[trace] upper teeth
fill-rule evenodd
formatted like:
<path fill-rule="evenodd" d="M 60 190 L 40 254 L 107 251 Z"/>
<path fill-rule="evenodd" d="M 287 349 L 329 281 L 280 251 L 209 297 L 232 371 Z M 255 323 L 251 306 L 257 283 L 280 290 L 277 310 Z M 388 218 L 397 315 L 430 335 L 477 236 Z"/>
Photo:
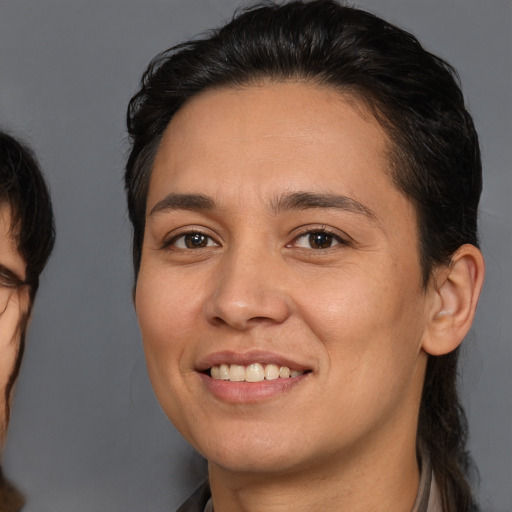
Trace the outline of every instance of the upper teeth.
<path fill-rule="evenodd" d="M 274 380 L 280 378 L 291 378 L 296 377 L 304 372 L 291 369 L 285 366 L 280 367 L 275 364 L 269 364 L 263 365 L 259 363 L 254 363 L 247 366 L 232 364 L 231 365 L 225 364 L 217 365 L 212 367 L 210 372 L 213 379 L 220 380 L 227 380 L 237 382 L 259 382 L 265 380 Z"/>

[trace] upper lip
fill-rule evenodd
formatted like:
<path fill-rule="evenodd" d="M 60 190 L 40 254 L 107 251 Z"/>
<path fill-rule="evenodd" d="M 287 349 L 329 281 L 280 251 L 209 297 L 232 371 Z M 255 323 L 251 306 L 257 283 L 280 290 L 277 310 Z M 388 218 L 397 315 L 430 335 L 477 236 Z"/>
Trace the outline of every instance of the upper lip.
<path fill-rule="evenodd" d="M 312 370 L 311 366 L 270 351 L 253 351 L 255 350 L 242 353 L 231 351 L 221 351 L 210 354 L 199 361 L 196 366 L 196 370 L 201 372 L 209 369 L 213 366 L 217 366 L 221 364 L 235 364 L 245 366 L 255 363 L 266 364 L 275 364 L 279 366 L 285 366 L 292 370 L 303 371 Z"/>

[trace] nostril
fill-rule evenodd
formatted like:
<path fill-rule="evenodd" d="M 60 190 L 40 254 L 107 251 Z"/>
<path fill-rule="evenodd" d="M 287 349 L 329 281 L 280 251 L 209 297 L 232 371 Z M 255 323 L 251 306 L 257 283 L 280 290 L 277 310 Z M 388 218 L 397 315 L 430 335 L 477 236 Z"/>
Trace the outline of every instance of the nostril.
<path fill-rule="evenodd" d="M 237 261 L 229 267 L 229 271 L 217 276 L 217 281 L 211 294 L 206 299 L 204 305 L 205 316 L 208 322 L 219 327 L 227 326 L 239 330 L 245 330 L 264 323 L 273 324 L 283 322 L 290 315 L 289 300 L 288 295 L 280 289 L 277 280 L 261 274 L 261 270 L 255 270 L 255 265 L 253 261 L 249 271 L 246 264 L 241 270 L 241 262 Z"/>
<path fill-rule="evenodd" d="M 246 330 L 257 326 L 270 325 L 280 323 L 280 320 L 265 316 L 241 316 L 243 315 L 236 316 L 232 314 L 224 317 L 218 316 L 213 317 L 210 321 L 213 324 L 219 327 L 230 327 L 239 330 Z"/>

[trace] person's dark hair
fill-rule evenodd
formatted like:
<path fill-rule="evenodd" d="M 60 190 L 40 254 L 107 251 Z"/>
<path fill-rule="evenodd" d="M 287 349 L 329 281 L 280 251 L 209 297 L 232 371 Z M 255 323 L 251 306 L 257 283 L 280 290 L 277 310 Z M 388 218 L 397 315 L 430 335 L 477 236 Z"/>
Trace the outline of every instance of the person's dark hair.
<path fill-rule="evenodd" d="M 0 131 L 0 205 L 8 205 L 11 216 L 10 232 L 16 242 L 17 249 L 25 261 L 26 267 L 26 275 L 25 279 L 29 288 L 30 302 L 29 309 L 23 316 L 18 327 L 20 334 L 20 342 L 15 363 L 7 384 L 5 394 L 7 422 L 9 417 L 9 398 L 20 369 L 25 343 L 25 335 L 30 312 L 39 284 L 39 277 L 48 260 L 54 244 L 55 236 L 55 230 L 53 212 L 48 188 L 43 175 L 33 154 L 28 148 L 6 133 Z"/>
<path fill-rule="evenodd" d="M 449 64 L 425 50 L 414 36 L 369 13 L 328 0 L 316 0 L 308 2 L 294 1 L 279 5 L 267 3 L 241 13 L 225 26 L 199 39 L 182 44 L 161 53 L 150 64 L 143 76 L 140 89 L 130 101 L 127 114 L 128 133 L 132 144 L 126 168 L 125 181 L 130 219 L 133 225 L 133 259 L 136 279 L 140 264 L 145 222 L 147 196 L 153 161 L 163 133 L 173 116 L 189 99 L 207 89 L 261 84 L 267 81 L 299 81 L 326 85 L 353 96 L 367 106 L 389 136 L 389 171 L 394 183 L 415 206 L 418 220 L 419 250 L 425 287 L 430 280 L 431 271 L 436 265 L 448 262 L 456 249 L 467 242 L 477 246 L 477 212 L 482 183 L 479 144 L 471 116 L 466 109 L 456 73 Z M 427 447 L 440 490 L 444 512 L 459 512 L 472 509 L 473 499 L 467 477 L 469 459 L 465 450 L 466 422 L 456 388 L 458 351 L 429 359 L 419 419 L 418 440 Z"/>

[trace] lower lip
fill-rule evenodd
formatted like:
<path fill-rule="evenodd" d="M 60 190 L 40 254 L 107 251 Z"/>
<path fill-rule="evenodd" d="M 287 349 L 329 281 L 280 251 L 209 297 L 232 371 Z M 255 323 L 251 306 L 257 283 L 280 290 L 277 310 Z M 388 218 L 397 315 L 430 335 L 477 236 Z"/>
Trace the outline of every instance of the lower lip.
<path fill-rule="evenodd" d="M 204 373 L 198 373 L 207 389 L 217 398 L 222 401 L 230 403 L 253 403 L 272 398 L 290 390 L 302 382 L 310 373 L 304 374 L 291 378 L 268 380 L 253 383 L 245 382 L 233 382 L 225 380 L 214 379 Z"/>

